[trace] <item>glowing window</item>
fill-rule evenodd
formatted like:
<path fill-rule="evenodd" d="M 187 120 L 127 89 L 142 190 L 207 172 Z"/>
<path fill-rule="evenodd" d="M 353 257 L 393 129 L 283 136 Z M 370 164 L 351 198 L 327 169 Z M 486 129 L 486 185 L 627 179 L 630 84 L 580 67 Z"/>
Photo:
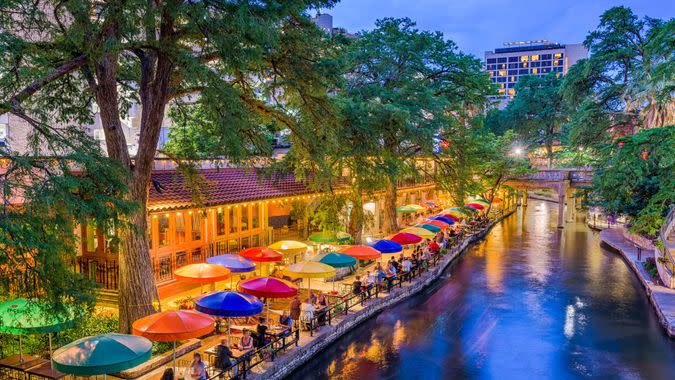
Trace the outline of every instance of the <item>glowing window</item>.
<path fill-rule="evenodd" d="M 531 61 L 538 61 L 539 59 L 539 55 L 532 55 L 531 57 Z"/>
<path fill-rule="evenodd" d="M 163 214 L 158 216 L 158 247 L 164 247 L 169 245 L 169 214 Z"/>
<path fill-rule="evenodd" d="M 511 89 L 508 89 L 508 93 L 509 95 L 513 95 L 515 94 L 515 90 L 513 88 L 509 88 Z"/>
<path fill-rule="evenodd" d="M 501 76 L 506 76 L 506 70 L 500 70 L 498 74 Z"/>
<path fill-rule="evenodd" d="M 537 74 L 538 70 L 537 68 L 532 68 L 532 74 Z"/>
<path fill-rule="evenodd" d="M 176 244 L 181 244 L 185 242 L 186 238 L 186 226 L 185 219 L 183 213 L 178 212 L 180 213 L 176 213 L 175 222 L 175 234 Z"/>
<path fill-rule="evenodd" d="M 521 62 L 527 62 L 529 59 L 529 57 L 527 56 L 521 56 L 520 58 Z"/>
<path fill-rule="evenodd" d="M 562 53 L 556 53 L 552 56 L 557 59 L 562 57 Z"/>
<path fill-rule="evenodd" d="M 527 68 L 528 67 L 528 63 L 526 62 L 524 62 L 521 64 L 523 68 Z"/>

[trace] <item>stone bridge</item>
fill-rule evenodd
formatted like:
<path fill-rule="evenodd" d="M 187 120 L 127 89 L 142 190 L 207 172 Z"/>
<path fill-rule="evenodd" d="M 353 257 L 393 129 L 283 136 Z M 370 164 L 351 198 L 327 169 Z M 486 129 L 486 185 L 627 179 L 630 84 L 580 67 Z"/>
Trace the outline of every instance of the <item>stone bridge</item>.
<path fill-rule="evenodd" d="M 574 195 L 576 188 L 581 188 L 590 187 L 593 175 L 593 170 L 588 168 L 566 168 L 564 169 L 539 169 L 536 173 L 521 177 L 507 179 L 506 184 L 520 190 L 522 198 L 521 203 L 523 206 L 527 206 L 527 190 L 538 189 L 553 189 L 558 195 L 558 227 L 563 229 L 565 219 L 569 222 L 574 221 L 576 210 L 576 198 Z"/>

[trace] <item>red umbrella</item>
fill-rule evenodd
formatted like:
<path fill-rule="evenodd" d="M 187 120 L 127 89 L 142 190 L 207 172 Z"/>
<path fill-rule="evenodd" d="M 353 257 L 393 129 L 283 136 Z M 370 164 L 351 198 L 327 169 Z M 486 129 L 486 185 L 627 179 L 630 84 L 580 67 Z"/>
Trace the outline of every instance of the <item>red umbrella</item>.
<path fill-rule="evenodd" d="M 298 287 L 290 282 L 272 277 L 259 277 L 242 281 L 239 285 L 239 290 L 245 293 L 261 298 L 287 298 L 295 296 L 298 291 Z"/>
<path fill-rule="evenodd" d="M 389 240 L 391 240 L 402 245 L 405 245 L 416 244 L 422 241 L 421 237 L 413 234 L 404 232 L 400 232 L 391 237 Z"/>
<path fill-rule="evenodd" d="M 433 225 L 442 228 L 446 228 L 450 226 L 450 224 L 440 220 L 426 220 L 422 223 Z"/>
<path fill-rule="evenodd" d="M 439 216 L 444 217 L 452 220 L 458 223 L 460 220 L 459 218 L 453 215 L 449 214 L 440 214 L 436 216 Z"/>
<path fill-rule="evenodd" d="M 188 282 L 203 283 L 208 283 L 221 281 L 230 277 L 230 270 L 217 264 L 199 263 L 197 264 L 192 264 L 184 266 L 174 271 L 174 275 L 177 280 Z"/>
<path fill-rule="evenodd" d="M 264 246 L 259 246 L 246 249 L 239 252 L 239 255 L 252 261 L 257 262 L 278 262 L 282 261 L 283 257 L 281 253 L 272 249 L 268 248 Z"/>
<path fill-rule="evenodd" d="M 363 245 L 357 245 L 353 246 L 350 246 L 339 251 L 339 252 L 360 260 L 370 260 L 379 259 L 381 255 L 381 252 L 374 248 L 369 246 Z"/>
<path fill-rule="evenodd" d="M 165 342 L 173 342 L 173 358 L 174 372 L 176 365 L 176 358 L 175 354 L 176 342 L 187 339 L 201 337 L 213 331 L 215 327 L 215 322 L 213 318 L 204 314 L 193 311 L 181 310 L 175 311 L 166 311 L 153 314 L 146 316 L 135 321 L 132 326 L 133 334 L 147 338 L 154 341 Z"/>
<path fill-rule="evenodd" d="M 470 203 L 465 205 L 467 206 L 465 207 L 475 208 L 473 209 L 479 210 L 483 210 L 484 208 L 484 206 L 480 204 L 476 203 Z"/>

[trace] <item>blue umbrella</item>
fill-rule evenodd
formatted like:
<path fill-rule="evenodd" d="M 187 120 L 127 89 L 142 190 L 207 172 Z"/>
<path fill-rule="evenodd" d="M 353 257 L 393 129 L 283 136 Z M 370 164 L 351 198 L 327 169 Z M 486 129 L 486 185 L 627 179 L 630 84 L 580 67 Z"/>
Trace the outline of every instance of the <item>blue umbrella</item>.
<path fill-rule="evenodd" d="M 248 259 L 236 254 L 224 254 L 217 256 L 211 257 L 206 259 L 207 263 L 212 264 L 216 264 L 228 268 L 230 272 L 237 273 L 243 273 L 255 271 L 256 268 L 255 263 Z M 231 289 L 233 289 L 233 284 L 232 284 L 234 276 L 230 276 Z"/>
<path fill-rule="evenodd" d="M 350 256 L 341 253 L 335 252 L 330 252 L 319 256 L 313 259 L 313 261 L 317 261 L 330 266 L 334 268 L 340 268 L 349 267 L 353 266 L 357 264 L 357 260 Z"/>
<path fill-rule="evenodd" d="M 205 294 L 195 299 L 195 309 L 200 312 L 215 316 L 226 317 L 228 321 L 228 343 L 230 338 L 230 317 L 242 317 L 255 315 L 259 314 L 263 311 L 264 305 L 262 301 L 256 297 L 245 293 L 234 291 L 219 291 Z"/>
<path fill-rule="evenodd" d="M 451 225 L 455 224 L 455 222 L 451 219 L 445 217 L 439 216 L 434 216 L 427 219 L 432 220 L 440 220 Z"/>
<path fill-rule="evenodd" d="M 252 272 L 256 269 L 255 264 L 251 261 L 243 257 L 236 254 L 225 254 L 217 256 L 211 257 L 206 259 L 207 263 L 219 265 L 229 269 L 231 272 L 238 273 Z"/>
<path fill-rule="evenodd" d="M 402 252 L 403 248 L 401 244 L 395 242 L 390 240 L 382 239 L 373 244 L 372 247 L 379 251 L 383 254 L 390 254 Z"/>
<path fill-rule="evenodd" d="M 110 333 L 101 335 L 86 337 L 75 341 L 56 350 L 52 357 L 55 369 L 63 373 L 84 376 L 88 376 L 113 373 L 132 368 L 150 359 L 152 351 L 152 344 L 147 338 L 125 334 Z"/>

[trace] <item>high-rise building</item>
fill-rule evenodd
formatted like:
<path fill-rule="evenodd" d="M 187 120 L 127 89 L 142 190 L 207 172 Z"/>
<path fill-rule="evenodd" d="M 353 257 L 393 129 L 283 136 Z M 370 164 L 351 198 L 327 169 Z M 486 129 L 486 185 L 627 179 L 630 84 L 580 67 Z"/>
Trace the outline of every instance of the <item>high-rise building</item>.
<path fill-rule="evenodd" d="M 509 100 L 515 96 L 515 85 L 521 76 L 530 75 L 546 75 L 552 72 L 561 75 L 567 73 L 568 69 L 580 59 L 587 58 L 589 52 L 583 44 L 563 44 L 551 42 L 544 40 L 533 40 L 535 41 L 515 42 L 504 43 L 504 47 L 485 52 L 485 68 L 494 83 L 498 86 L 499 95 L 494 100 L 499 102 L 499 107 L 503 108 Z"/>
<path fill-rule="evenodd" d="M 311 18 L 311 19 L 316 25 L 327 33 L 335 35 L 340 34 L 349 37 L 355 37 L 354 35 L 348 32 L 345 28 L 335 27 L 333 25 L 333 19 L 332 15 L 325 13 L 318 13 L 317 15 Z"/>

